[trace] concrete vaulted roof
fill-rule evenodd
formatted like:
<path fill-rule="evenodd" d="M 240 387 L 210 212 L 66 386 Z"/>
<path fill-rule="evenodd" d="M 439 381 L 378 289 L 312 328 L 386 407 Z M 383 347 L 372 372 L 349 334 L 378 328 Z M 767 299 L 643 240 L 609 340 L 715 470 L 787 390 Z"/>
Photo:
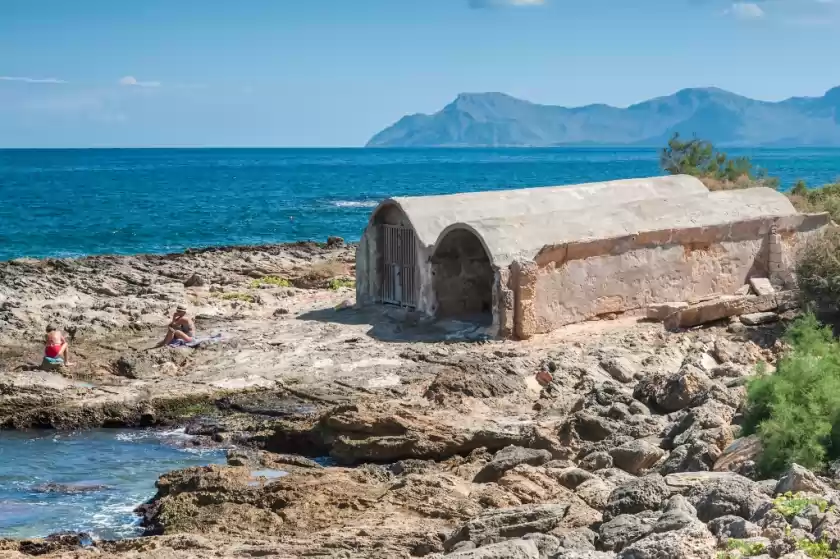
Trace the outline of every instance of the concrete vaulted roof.
<path fill-rule="evenodd" d="M 372 219 L 382 207 L 399 206 L 414 228 L 419 242 L 431 250 L 452 229 L 470 229 L 480 238 L 494 265 L 505 266 L 518 259 L 531 260 L 545 247 L 566 243 L 619 237 L 647 232 L 694 227 L 706 227 L 759 218 L 789 216 L 797 213 L 785 195 L 768 188 L 755 188 L 730 191 L 710 192 L 697 178 L 680 175 L 555 187 L 547 187 L 423 197 L 399 197 L 386 200 L 373 212 Z"/>

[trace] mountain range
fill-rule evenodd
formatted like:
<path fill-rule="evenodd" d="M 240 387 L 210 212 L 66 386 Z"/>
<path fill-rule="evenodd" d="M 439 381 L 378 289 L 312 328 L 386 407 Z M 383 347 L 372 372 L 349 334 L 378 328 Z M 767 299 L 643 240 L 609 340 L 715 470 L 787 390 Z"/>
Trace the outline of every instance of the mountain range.
<path fill-rule="evenodd" d="M 696 136 L 722 146 L 765 146 L 769 147 L 840 146 L 840 86 L 819 97 L 795 97 L 777 102 L 759 101 L 716 88 L 691 88 L 622 108 L 599 104 L 572 108 L 536 104 L 501 93 L 463 93 L 437 113 L 408 115 L 374 136 L 368 143 L 367 147 L 502 147 L 507 146 L 538 147 L 572 145 L 664 145 L 676 131 L 686 137 Z"/>

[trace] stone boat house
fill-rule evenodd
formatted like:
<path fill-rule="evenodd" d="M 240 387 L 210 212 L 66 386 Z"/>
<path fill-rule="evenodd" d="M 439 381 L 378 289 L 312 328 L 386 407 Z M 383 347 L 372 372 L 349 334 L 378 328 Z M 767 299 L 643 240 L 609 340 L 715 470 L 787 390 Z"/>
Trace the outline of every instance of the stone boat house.
<path fill-rule="evenodd" d="M 604 315 L 636 311 L 657 303 L 695 300 L 713 294 L 734 294 L 753 277 L 769 277 L 776 283 L 790 283 L 790 257 L 806 236 L 830 224 L 827 214 L 798 214 L 785 195 L 768 188 L 710 192 L 698 179 L 688 176 L 669 176 L 575 185 L 420 197 L 401 197 L 384 200 L 372 213 L 357 253 L 357 303 L 403 305 L 430 316 L 486 320 L 493 335 L 522 338 Z"/>

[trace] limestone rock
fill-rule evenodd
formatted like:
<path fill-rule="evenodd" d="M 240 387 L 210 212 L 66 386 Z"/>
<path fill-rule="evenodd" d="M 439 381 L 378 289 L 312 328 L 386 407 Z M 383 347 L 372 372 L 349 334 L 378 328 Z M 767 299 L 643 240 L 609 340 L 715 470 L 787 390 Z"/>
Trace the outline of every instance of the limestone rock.
<path fill-rule="evenodd" d="M 693 305 L 668 317 L 665 322 L 665 327 L 670 330 L 674 330 L 696 326 L 730 317 L 753 313 L 777 310 L 780 312 L 798 307 L 798 294 L 794 291 L 784 291 L 767 295 L 751 296 L 727 296 Z"/>
<path fill-rule="evenodd" d="M 461 559 L 539 559 L 540 555 L 539 550 L 535 542 L 522 539 L 514 539 L 481 547 L 476 549 L 455 552 L 447 555 L 446 558 Z"/>
<path fill-rule="evenodd" d="M 206 285 L 206 281 L 203 276 L 197 273 L 193 273 L 184 283 L 184 287 L 200 287 Z"/>
<path fill-rule="evenodd" d="M 713 381 L 700 369 L 691 365 L 685 365 L 677 373 L 669 375 L 657 375 L 641 380 L 634 390 L 634 396 L 643 401 L 650 401 L 666 412 L 678 411 L 692 404 L 706 391 L 713 385 Z"/>
<path fill-rule="evenodd" d="M 614 465 L 632 474 L 637 475 L 641 472 L 650 468 L 654 465 L 664 456 L 665 452 L 661 449 L 644 440 L 635 440 L 610 450 Z"/>
<path fill-rule="evenodd" d="M 745 519 L 750 519 L 760 508 L 764 504 L 771 500 L 764 495 L 756 483 L 746 478 L 732 474 L 726 478 L 712 479 L 693 488 L 688 495 L 690 502 L 696 507 L 698 518 L 705 523 L 725 515 L 735 515 Z"/>
<path fill-rule="evenodd" d="M 761 528 L 755 524 L 738 516 L 730 515 L 725 515 L 709 522 L 708 526 L 712 533 L 720 537 L 743 539 L 760 536 L 761 532 Z"/>
<path fill-rule="evenodd" d="M 741 315 L 740 319 L 743 324 L 750 326 L 755 326 L 774 322 L 779 320 L 779 315 L 773 312 L 759 312 L 757 313 L 753 313 Z"/>
<path fill-rule="evenodd" d="M 830 488 L 814 474 L 806 468 L 793 463 L 790 467 L 779 480 L 773 493 L 777 495 L 789 492 L 806 492 L 822 494 L 829 492 Z"/>
<path fill-rule="evenodd" d="M 636 368 L 626 357 L 610 357 L 601 361 L 601 367 L 616 380 L 623 383 L 628 383 L 633 381 L 637 372 Z"/>
<path fill-rule="evenodd" d="M 646 312 L 646 319 L 657 321 L 662 321 L 671 315 L 683 309 L 688 308 L 689 304 L 686 302 L 666 302 L 664 303 L 653 304 L 647 307 Z"/>
<path fill-rule="evenodd" d="M 580 462 L 580 467 L 586 470 L 594 471 L 613 467 L 613 460 L 611 455 L 604 451 L 596 451 L 585 456 Z"/>
<path fill-rule="evenodd" d="M 653 532 L 656 517 L 652 514 L 640 514 L 636 515 L 622 514 L 601 525 L 599 529 L 599 545 L 602 550 L 618 552 L 629 545 Z"/>
<path fill-rule="evenodd" d="M 525 505 L 509 508 L 487 510 L 478 517 L 468 521 L 459 527 L 444 543 L 444 548 L 449 551 L 457 544 L 463 541 L 471 541 L 477 545 L 481 545 L 507 538 L 520 538 L 527 534 L 537 532 L 546 533 L 559 526 L 570 508 L 569 504 L 557 503 L 559 504 Z"/>
<path fill-rule="evenodd" d="M 575 494 L 579 497 L 591 507 L 599 510 L 605 507 L 611 493 L 616 487 L 598 478 L 594 478 L 583 483 L 576 488 Z"/>
<path fill-rule="evenodd" d="M 546 450 L 525 448 L 511 445 L 497 452 L 492 461 L 485 465 L 475 477 L 474 482 L 479 483 L 484 483 L 497 480 L 503 476 L 505 472 L 521 464 L 526 464 L 536 466 L 544 464 L 550 461 L 552 457 L 550 452 Z"/>
<path fill-rule="evenodd" d="M 775 293 L 775 289 L 768 278 L 750 278 L 749 283 L 753 290 L 757 295 L 770 295 Z"/>
<path fill-rule="evenodd" d="M 697 521 L 679 530 L 652 534 L 632 544 L 619 553 L 618 559 L 714 559 L 716 555 L 716 542 L 714 538 L 705 526 Z"/>
<path fill-rule="evenodd" d="M 609 520 L 621 514 L 633 514 L 658 509 L 663 501 L 670 495 L 670 491 L 661 476 L 653 474 L 624 483 L 611 492 L 603 513 L 604 519 Z"/>

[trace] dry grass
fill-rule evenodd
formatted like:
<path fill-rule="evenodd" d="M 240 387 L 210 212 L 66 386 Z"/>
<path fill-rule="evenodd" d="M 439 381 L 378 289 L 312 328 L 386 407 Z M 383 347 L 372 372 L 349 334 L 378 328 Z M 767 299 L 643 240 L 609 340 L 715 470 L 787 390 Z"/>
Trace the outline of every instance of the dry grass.
<path fill-rule="evenodd" d="M 328 260 L 312 264 L 309 268 L 303 270 L 299 278 L 293 280 L 294 286 L 304 288 L 328 288 L 331 280 L 334 278 L 346 277 L 350 275 L 346 264 L 338 260 Z"/>

